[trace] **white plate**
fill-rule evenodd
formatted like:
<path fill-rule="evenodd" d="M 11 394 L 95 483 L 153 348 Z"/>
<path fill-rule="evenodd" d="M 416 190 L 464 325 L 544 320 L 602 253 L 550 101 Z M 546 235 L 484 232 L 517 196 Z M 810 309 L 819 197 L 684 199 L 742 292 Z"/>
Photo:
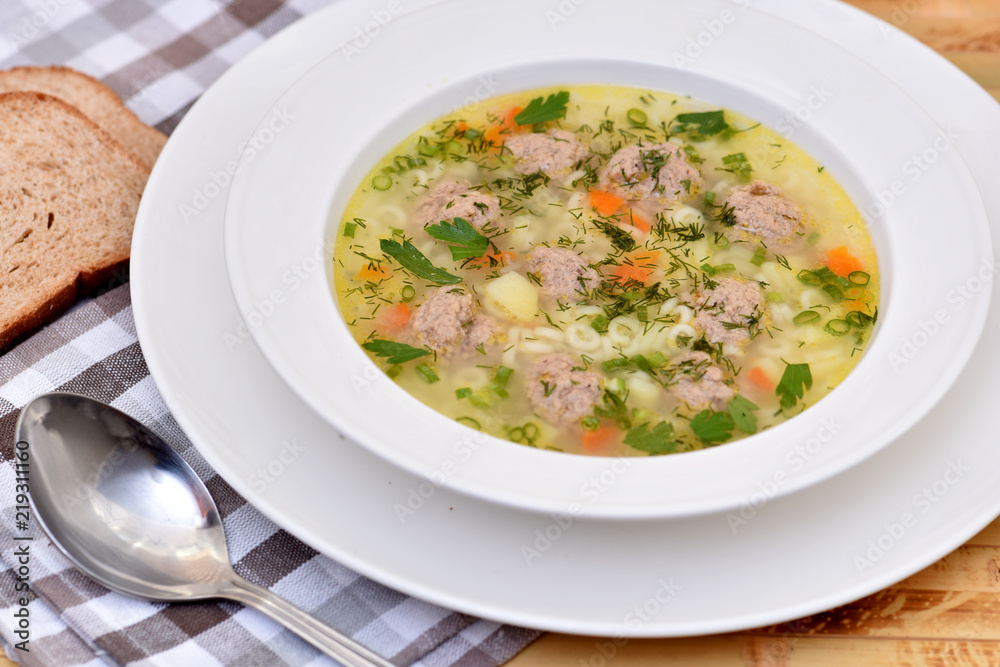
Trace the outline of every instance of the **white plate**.
<path fill-rule="evenodd" d="M 672 636 L 728 631 L 778 622 L 827 609 L 879 590 L 926 566 L 960 545 L 1000 513 L 1000 448 L 995 447 L 995 407 L 989 392 L 1000 369 L 1000 308 L 994 302 L 983 338 L 953 389 L 917 427 L 867 461 L 830 480 L 785 498 L 774 500 L 740 513 L 623 524 L 525 513 L 477 501 L 402 472 L 341 437 L 289 390 L 248 339 L 228 287 L 223 261 L 222 228 L 227 163 L 234 162 L 259 119 L 289 85 L 337 44 L 353 38 L 383 3 L 338 3 L 289 28 L 228 72 L 188 113 L 160 157 L 143 198 L 133 250 L 132 287 L 136 324 L 150 370 L 173 413 L 201 453 L 232 486 L 277 523 L 323 553 L 387 585 L 448 607 L 498 620 L 565 632 L 611 635 Z M 999 183 L 1000 107 L 983 91 L 933 52 L 866 15 L 834 2 L 760 1 L 757 5 L 842 43 L 896 80 L 943 127 L 960 133 L 957 146 L 981 185 Z M 1000 225 L 1000 190 L 982 187 L 994 225 Z M 939 309 L 951 315 L 959 303 L 926 303 L 928 319 Z M 979 298 L 971 275 L 964 286 L 971 302 Z M 398 519 L 407 502 L 418 508 Z M 302 452 L 285 447 L 293 439 Z"/>
<path fill-rule="evenodd" d="M 543 19 L 537 0 L 507 0 L 501 13 L 489 2 L 464 0 L 441 5 L 390 23 L 357 59 L 333 53 L 300 79 L 277 101 L 256 131 L 265 134 L 280 113 L 295 117 L 263 152 L 249 146 L 229 191 L 225 227 L 226 258 L 236 302 L 262 352 L 294 391 L 337 429 L 417 476 L 446 476 L 449 489 L 527 509 L 561 513 L 572 505 L 580 517 L 662 518 L 733 509 L 756 491 L 759 480 L 778 476 L 777 494 L 787 494 L 836 474 L 873 454 L 914 424 L 947 391 L 971 353 L 986 318 L 986 297 L 955 311 L 908 364 L 894 357 L 900 341 L 918 329 L 928 303 L 946 303 L 949 291 L 983 263 L 992 265 L 990 233 L 981 197 L 965 162 L 924 110 L 886 77 L 837 45 L 772 15 L 718 0 L 613 0 L 593 0 L 555 31 Z M 497 94 L 544 86 L 605 81 L 684 94 L 743 113 L 791 136 L 842 182 L 859 207 L 870 214 L 870 227 L 879 253 L 883 288 L 878 329 L 863 359 L 842 384 L 799 417 L 737 443 L 686 454 L 611 462 L 601 458 L 559 455 L 487 437 L 470 443 L 471 429 L 432 410 L 376 370 L 340 316 L 329 284 L 331 249 L 344 207 L 373 165 L 414 130 L 476 95 L 488 79 Z M 413 46 L 429 34 L 459 34 L 489 17 L 490 31 L 505 37 L 488 48 L 469 49 L 458 58 L 451 40 L 429 40 L 412 56 Z M 677 69 L 666 55 L 702 30 L 713 38 L 698 60 Z M 895 179 L 908 178 L 912 169 L 920 175 L 920 186 L 883 204 L 878 193 Z M 629 28 L 628 39 L 608 39 L 608 14 L 644 17 Z M 627 470 L 627 481 L 598 492 L 585 481 Z M 320 257 L 326 270 L 294 272 L 292 268 Z M 933 166 L 922 173 L 911 157 L 926 151 Z M 791 123 L 802 106 L 809 112 L 808 123 Z M 345 95 L 359 97 L 357 104 L 344 104 Z M 981 288 L 988 294 L 992 272 Z M 808 446 L 807 458 L 795 453 Z"/>

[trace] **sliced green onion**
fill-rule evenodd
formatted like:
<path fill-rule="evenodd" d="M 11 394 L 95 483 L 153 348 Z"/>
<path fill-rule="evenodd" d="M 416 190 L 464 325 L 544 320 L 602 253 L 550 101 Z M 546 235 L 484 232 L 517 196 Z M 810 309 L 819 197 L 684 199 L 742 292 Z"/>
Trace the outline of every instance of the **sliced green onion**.
<path fill-rule="evenodd" d="M 457 399 L 469 398 L 472 394 L 472 389 L 468 387 L 464 387 L 455 390 L 455 394 Z"/>
<path fill-rule="evenodd" d="M 707 205 L 714 205 L 716 194 L 714 191 L 710 191 L 705 194 L 704 200 Z"/>
<path fill-rule="evenodd" d="M 372 181 L 372 185 L 376 190 L 383 191 L 387 190 L 392 187 L 393 183 L 392 179 L 388 176 L 384 174 L 379 174 L 374 177 Z"/>
<path fill-rule="evenodd" d="M 496 383 L 491 383 L 488 388 L 495 394 L 502 399 L 509 398 L 509 393 L 505 387 L 497 385 Z"/>
<path fill-rule="evenodd" d="M 802 269 L 797 275 L 798 279 L 805 284 L 813 286 L 818 286 L 823 283 L 822 279 L 813 271 Z"/>
<path fill-rule="evenodd" d="M 834 301 L 839 302 L 844 300 L 845 296 L 843 290 L 838 286 L 834 284 L 827 284 L 822 287 L 823 291 L 827 293 Z"/>
<path fill-rule="evenodd" d="M 648 308 L 639 308 L 635 313 L 637 318 L 639 322 L 643 323 L 647 323 L 649 321 Z"/>
<path fill-rule="evenodd" d="M 507 432 L 508 438 L 512 441 L 517 443 L 521 443 L 525 442 L 525 434 L 523 428 L 519 427 L 510 428 Z"/>
<path fill-rule="evenodd" d="M 849 332 L 851 328 L 851 324 L 845 320 L 839 319 L 829 320 L 825 326 L 824 331 L 833 336 L 841 336 Z"/>
<path fill-rule="evenodd" d="M 495 374 L 494 384 L 500 387 L 506 387 L 510 378 L 514 371 L 511 367 L 499 366 Z"/>
<path fill-rule="evenodd" d="M 826 266 L 821 266 L 813 271 L 819 277 L 822 282 L 827 283 L 836 283 L 844 279 L 842 279 Z"/>
<path fill-rule="evenodd" d="M 809 324 L 818 321 L 820 318 L 820 314 L 812 310 L 807 310 L 799 313 L 793 318 L 793 323 L 798 326 Z"/>
<path fill-rule="evenodd" d="M 444 144 L 444 149 L 446 153 L 459 154 L 463 153 L 462 148 L 463 148 L 461 143 L 455 140 L 451 140 Z"/>
<path fill-rule="evenodd" d="M 655 351 L 653 354 L 649 355 L 648 360 L 650 366 L 654 368 L 658 368 L 664 366 L 667 360 L 664 354 L 660 351 Z"/>
<path fill-rule="evenodd" d="M 473 141 L 481 137 L 483 133 L 479 130 L 472 128 L 470 128 L 465 131 L 464 136 L 468 139 Z"/>
<path fill-rule="evenodd" d="M 463 416 L 456 418 L 456 421 L 460 423 L 480 431 L 482 430 L 480 423 L 472 417 Z"/>
<path fill-rule="evenodd" d="M 356 223 L 350 222 L 344 225 L 343 235 L 348 238 L 354 238 L 356 233 L 357 225 Z"/>
<path fill-rule="evenodd" d="M 716 273 L 716 268 L 707 263 L 703 263 L 700 268 L 703 271 L 710 276 L 714 276 Z"/>
<path fill-rule="evenodd" d="M 764 247 L 758 246 L 756 249 L 754 254 L 750 261 L 754 265 L 759 267 L 763 264 L 766 259 L 766 251 Z"/>
<path fill-rule="evenodd" d="M 606 316 L 602 314 L 598 314 L 591 323 L 591 327 L 598 333 L 603 333 L 607 332 L 610 321 Z"/>
<path fill-rule="evenodd" d="M 782 294 L 778 292 L 767 292 L 766 296 L 769 302 L 784 303 L 784 298 Z"/>
<path fill-rule="evenodd" d="M 634 126 L 640 127 L 645 126 L 648 120 L 647 114 L 639 108 L 632 108 L 627 111 L 627 117 L 630 123 Z"/>
<path fill-rule="evenodd" d="M 860 311 L 852 311 L 845 316 L 845 319 L 848 323 L 857 328 L 863 328 L 869 325 L 873 322 L 873 318 L 869 315 Z"/>
<path fill-rule="evenodd" d="M 813 232 L 808 236 L 806 241 L 808 245 L 815 245 L 819 240 L 821 236 L 818 232 Z"/>
<path fill-rule="evenodd" d="M 618 378 L 613 378 L 606 383 L 606 390 L 619 397 L 623 396 L 627 390 L 624 379 L 617 377 Z"/>
<path fill-rule="evenodd" d="M 424 378 L 424 380 L 430 384 L 437 382 L 439 378 L 432 368 L 428 365 L 423 363 L 416 366 L 415 370 Z"/>
<path fill-rule="evenodd" d="M 524 425 L 523 429 L 525 436 L 530 442 L 534 442 L 540 434 L 540 429 L 536 424 L 529 422 Z"/>
<path fill-rule="evenodd" d="M 475 392 L 469 398 L 469 402 L 475 407 L 482 409 L 489 409 L 493 407 L 493 400 L 490 394 L 483 392 Z"/>
<path fill-rule="evenodd" d="M 411 285 L 405 285 L 401 290 L 401 300 L 407 303 L 413 300 L 415 296 L 415 288 Z"/>
<path fill-rule="evenodd" d="M 730 243 L 728 238 L 722 235 L 718 235 L 714 240 L 713 238 L 713 243 L 717 248 L 721 249 L 725 249 L 729 247 Z"/>
<path fill-rule="evenodd" d="M 735 270 L 735 265 L 731 263 L 725 263 L 727 264 L 715 265 L 714 269 L 716 273 L 723 273 L 733 271 Z"/>
<path fill-rule="evenodd" d="M 395 364 L 386 369 L 386 374 L 390 379 L 394 379 L 402 372 L 403 368 L 400 364 Z"/>
<path fill-rule="evenodd" d="M 601 367 L 605 372 L 609 372 L 620 369 L 630 367 L 632 364 L 630 360 L 625 358 L 617 357 L 602 362 Z"/>
<path fill-rule="evenodd" d="M 432 157 L 436 155 L 440 152 L 441 148 L 440 144 L 432 144 L 422 137 L 418 144 L 418 154 L 428 157 Z"/>
<path fill-rule="evenodd" d="M 856 286 L 852 286 L 847 288 L 844 292 L 847 298 L 852 300 L 856 300 L 861 298 L 865 294 L 865 289 L 861 287 Z"/>
<path fill-rule="evenodd" d="M 860 286 L 865 286 L 869 284 L 870 280 L 870 276 L 868 273 L 861 271 L 855 271 L 848 274 L 848 279 L 852 284 Z"/>
<path fill-rule="evenodd" d="M 600 426 L 600 419 L 594 416 L 588 416 L 582 419 L 581 424 L 582 428 L 587 431 L 593 431 L 597 430 Z"/>

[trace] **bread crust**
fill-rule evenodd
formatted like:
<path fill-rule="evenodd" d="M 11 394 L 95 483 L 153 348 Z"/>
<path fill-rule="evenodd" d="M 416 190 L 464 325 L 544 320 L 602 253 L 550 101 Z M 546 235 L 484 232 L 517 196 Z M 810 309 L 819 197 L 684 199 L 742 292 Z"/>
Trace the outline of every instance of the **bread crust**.
<path fill-rule="evenodd" d="M 57 98 L 78 109 L 115 138 L 127 150 L 132 153 L 150 170 L 168 138 L 164 134 L 142 122 L 124 103 L 112 89 L 100 81 L 84 73 L 65 66 L 54 65 L 50 66 L 19 66 L 0 72 L 0 92 L 40 92 Z M 73 87 L 81 87 L 80 94 L 74 94 Z"/>
<path fill-rule="evenodd" d="M 0 191 L 8 201 L 0 201 L 0 233 L 10 240 L 0 252 L 0 342 L 0 353 L 58 317 L 79 299 L 107 289 L 111 280 L 128 266 L 131 236 L 140 197 L 149 173 L 146 165 L 82 112 L 58 98 L 39 92 L 0 93 L 0 163 L 21 167 L 0 172 Z"/>

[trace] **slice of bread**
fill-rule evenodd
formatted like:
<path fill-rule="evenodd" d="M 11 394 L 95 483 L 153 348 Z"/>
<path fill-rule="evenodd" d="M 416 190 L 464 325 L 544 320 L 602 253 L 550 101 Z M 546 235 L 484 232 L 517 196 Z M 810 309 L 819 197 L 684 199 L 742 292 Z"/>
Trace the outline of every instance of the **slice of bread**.
<path fill-rule="evenodd" d="M 144 124 L 121 100 L 109 87 L 94 78 L 70 68 L 58 66 L 42 67 L 26 66 L 0 71 L 0 93 L 23 91 L 37 91 L 56 97 L 77 108 L 131 152 L 150 170 L 167 139 L 164 134 Z"/>
<path fill-rule="evenodd" d="M 136 212 L 149 172 L 146 166 L 79 110 L 52 96 L 31 92 L 0 93 L 0 352 L 65 311 L 79 296 L 91 294 L 106 286 L 112 276 L 127 264 Z"/>

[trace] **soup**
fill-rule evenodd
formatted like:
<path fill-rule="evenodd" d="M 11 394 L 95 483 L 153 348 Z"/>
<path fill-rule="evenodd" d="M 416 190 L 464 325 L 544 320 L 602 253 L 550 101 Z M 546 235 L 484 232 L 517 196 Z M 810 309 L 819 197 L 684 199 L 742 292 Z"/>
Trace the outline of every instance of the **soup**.
<path fill-rule="evenodd" d="M 432 408 L 468 426 L 528 446 L 589 455 L 659 455 L 713 447 L 751 435 L 796 415 L 834 388 L 856 364 L 877 320 L 879 280 L 873 245 L 858 209 L 823 167 L 785 137 L 739 114 L 664 92 L 612 86 L 564 86 L 497 97 L 447 115 L 418 130 L 382 160 L 362 182 L 343 215 L 334 252 L 334 291 L 355 339 L 395 382 Z"/>

